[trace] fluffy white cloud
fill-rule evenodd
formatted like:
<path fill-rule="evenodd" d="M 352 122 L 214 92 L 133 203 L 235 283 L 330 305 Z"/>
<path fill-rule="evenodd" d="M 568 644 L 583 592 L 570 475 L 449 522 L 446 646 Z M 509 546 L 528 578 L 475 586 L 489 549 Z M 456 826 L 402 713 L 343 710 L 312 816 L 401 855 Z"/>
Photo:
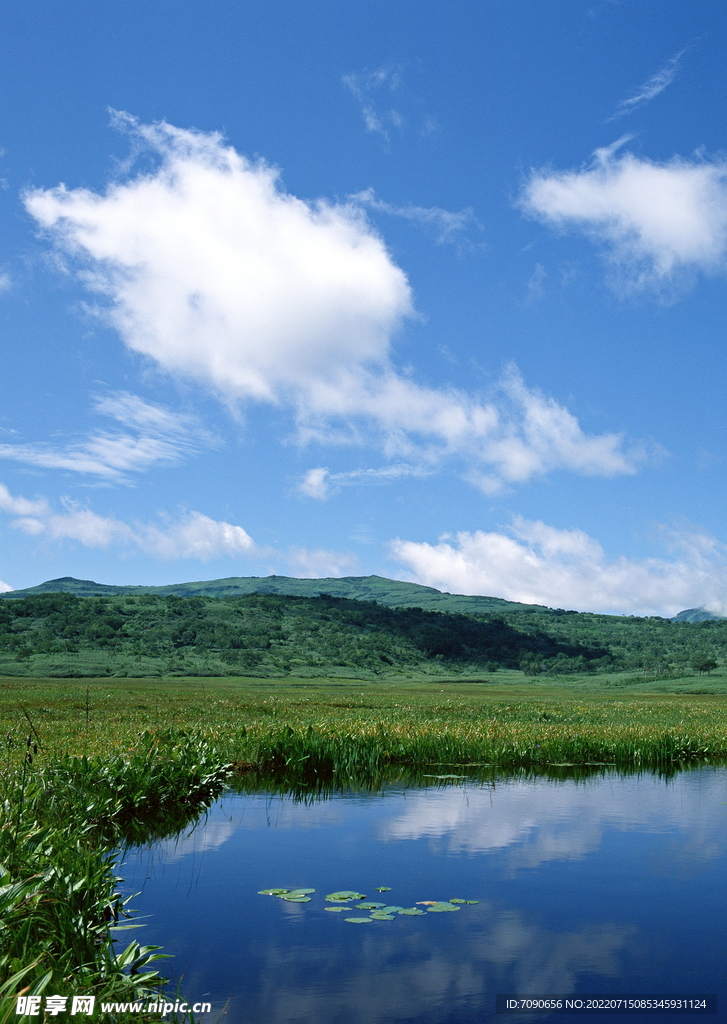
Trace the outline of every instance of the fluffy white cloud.
<path fill-rule="evenodd" d="M 158 361 L 163 367 L 203 379 L 228 398 L 249 397 L 278 401 L 291 386 L 297 391 L 323 379 L 334 385 L 338 375 L 385 357 L 392 328 L 411 308 L 409 288 L 404 274 L 391 261 L 384 246 L 353 207 L 306 203 L 282 191 L 276 170 L 261 162 L 253 164 L 222 143 L 220 136 L 180 130 L 166 124 L 133 128 L 163 158 L 157 171 L 109 187 L 105 195 L 62 187 L 27 194 L 26 208 L 65 248 L 86 260 L 87 285 L 110 299 L 108 314 L 129 347 Z"/>
<path fill-rule="evenodd" d="M 118 547 L 125 550 L 137 550 L 151 556 L 169 560 L 189 558 L 204 561 L 219 557 L 249 555 L 257 550 L 254 541 L 243 528 L 223 521 L 217 521 L 196 511 L 187 512 L 174 521 L 166 516 L 161 525 L 154 523 L 135 523 L 131 525 L 115 518 L 101 516 L 67 499 L 63 500 L 64 512 L 51 512 L 46 502 L 27 502 L 23 499 L 13 499 L 13 507 L 7 507 L 5 511 L 16 512 L 22 507 L 26 510 L 10 523 L 13 527 L 28 535 L 51 540 L 74 540 L 87 547 L 96 548 Z"/>
<path fill-rule="evenodd" d="M 669 285 L 686 271 L 723 272 L 727 253 L 727 164 L 721 160 L 687 160 L 677 157 L 663 163 L 618 152 L 626 138 L 609 147 L 597 150 L 592 165 L 577 170 L 561 171 L 544 170 L 533 172 L 521 196 L 521 208 L 554 227 L 579 229 L 605 245 L 607 256 L 620 273 L 622 285 L 628 289 Z"/>
<path fill-rule="evenodd" d="M 413 310 L 406 276 L 395 264 L 357 206 L 305 202 L 283 191 L 276 171 L 263 163 L 250 163 L 215 135 L 180 130 L 166 124 L 142 126 L 127 117 L 123 123 L 160 157 L 157 169 L 110 186 L 105 194 L 62 187 L 27 194 L 26 207 L 73 264 L 88 287 L 107 300 L 102 310 L 130 348 L 155 360 L 163 369 L 201 381 L 230 404 L 244 399 L 268 402 L 293 409 L 300 441 L 377 445 L 390 458 L 433 466 L 451 457 L 465 462 L 474 482 L 488 491 L 558 468 L 605 475 L 633 471 L 636 462 L 617 435 L 588 436 L 569 412 L 525 385 L 515 372 L 508 373 L 497 392 L 485 400 L 454 389 L 424 387 L 394 368 L 390 341 L 399 322 Z M 164 457 L 158 447 L 132 453 L 139 460 Z M 100 464 L 112 462 L 105 443 Z M 124 452 L 111 454 L 122 464 Z"/>
<path fill-rule="evenodd" d="M 192 558 L 205 561 L 222 556 L 236 556 L 253 553 L 255 546 L 253 540 L 242 527 L 222 521 L 216 521 L 198 512 L 193 511 L 188 513 L 179 520 L 161 528 L 148 523 L 137 531 L 137 543 L 145 552 L 167 559 Z"/>
<path fill-rule="evenodd" d="M 161 406 L 146 402 L 139 397 L 125 392 L 117 392 L 96 400 L 96 411 L 113 418 L 134 432 L 115 430 L 98 431 L 87 438 L 63 446 L 44 443 L 0 444 L 0 457 L 39 467 L 92 475 L 111 482 L 125 482 L 129 473 L 142 471 L 158 465 L 178 463 L 186 456 L 196 453 L 202 445 L 211 445 L 215 441 L 192 417 L 170 411 Z"/>
<path fill-rule="evenodd" d="M 0 592 L 9 592 L 15 589 L 8 584 L 1 580 L 0 581 Z"/>
<path fill-rule="evenodd" d="M 673 615 L 688 607 L 705 606 L 721 614 L 727 614 L 727 549 L 712 537 L 700 532 L 673 534 L 668 538 L 672 547 L 681 549 L 680 557 L 669 559 L 649 558 L 635 561 L 622 556 L 609 562 L 600 544 L 581 530 L 560 530 L 539 522 L 516 517 L 509 532 L 459 532 L 454 539 L 445 534 L 437 544 L 400 540 L 391 543 L 393 558 L 408 567 L 417 582 L 450 592 L 495 596 L 521 602 L 589 611 L 620 613 Z"/>

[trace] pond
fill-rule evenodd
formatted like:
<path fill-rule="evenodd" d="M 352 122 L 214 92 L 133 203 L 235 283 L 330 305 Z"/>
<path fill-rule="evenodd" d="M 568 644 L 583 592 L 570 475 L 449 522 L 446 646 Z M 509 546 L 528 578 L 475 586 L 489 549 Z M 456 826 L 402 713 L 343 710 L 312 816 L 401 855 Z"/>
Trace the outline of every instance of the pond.
<path fill-rule="evenodd" d="M 495 994 L 610 994 L 614 995 L 717 994 L 721 1012 L 708 1018 L 727 1021 L 727 769 L 703 767 L 671 775 L 603 773 L 585 778 L 514 777 L 426 779 L 416 789 L 392 782 L 375 793 L 346 792 L 306 801 L 291 795 L 227 792 L 197 825 L 178 837 L 126 852 L 119 868 L 127 892 L 141 892 L 134 902 L 142 928 L 120 934 L 163 946 L 174 958 L 161 964 L 186 1001 L 211 1000 L 210 1024 L 226 1004 L 230 1024 L 470 1024 L 511 1018 L 495 1013 Z M 393 920 L 368 920 L 370 909 L 324 899 L 342 889 L 357 892 L 372 902 L 424 911 L 419 914 L 386 913 Z M 266 888 L 311 888 L 310 901 L 298 903 L 258 893 Z M 427 901 L 478 900 L 457 905 L 457 912 L 429 912 Z M 563 1020 L 562 1015 L 529 1014 L 515 1020 Z M 577 1021 L 602 1019 L 602 1014 L 578 1013 Z M 676 1019 L 661 1010 L 647 1019 Z"/>

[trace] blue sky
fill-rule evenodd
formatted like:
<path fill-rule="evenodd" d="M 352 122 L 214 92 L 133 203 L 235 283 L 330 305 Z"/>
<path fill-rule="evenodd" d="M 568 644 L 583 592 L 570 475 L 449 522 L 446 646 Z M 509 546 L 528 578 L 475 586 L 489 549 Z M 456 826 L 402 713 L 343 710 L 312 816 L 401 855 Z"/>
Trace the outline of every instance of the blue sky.
<path fill-rule="evenodd" d="M 669 615 L 695 604 L 727 611 L 724 322 L 727 309 L 726 7 L 711 0 L 484 0 L 480 2 L 211 0 L 112 4 L 8 0 L 1 10 L 0 307 L 5 371 L 0 378 L 0 578 L 9 589 L 68 574 L 109 583 L 155 584 L 238 575 L 386 575 L 445 589 L 588 610 Z"/>

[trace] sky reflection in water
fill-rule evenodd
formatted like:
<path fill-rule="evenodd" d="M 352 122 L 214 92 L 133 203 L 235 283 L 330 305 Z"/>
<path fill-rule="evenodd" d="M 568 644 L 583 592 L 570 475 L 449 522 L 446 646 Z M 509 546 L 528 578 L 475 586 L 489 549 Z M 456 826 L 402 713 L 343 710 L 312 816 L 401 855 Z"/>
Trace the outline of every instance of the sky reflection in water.
<path fill-rule="evenodd" d="M 725 992 L 727 770 L 704 768 L 671 777 L 609 775 L 578 782 L 521 778 L 404 790 L 392 787 L 379 794 L 338 796 L 310 806 L 265 794 L 224 796 L 201 824 L 184 835 L 126 855 L 121 873 L 127 890 L 143 892 L 134 903 L 147 925 L 137 936 L 174 954 L 170 967 L 185 997 L 231 1003 L 226 1019 L 234 1024 L 370 1024 L 413 1020 L 427 1024 L 467 1024 L 494 1019 L 495 993 L 592 993 L 717 992 L 726 1006 Z M 455 914 L 429 915 L 356 927 L 323 910 L 326 892 L 354 888 L 374 899 L 377 885 L 392 885 L 391 902 L 408 907 L 420 900 L 458 897 L 482 901 Z M 295 905 L 257 894 L 257 889 L 309 885 L 317 890 L 309 904 Z"/>

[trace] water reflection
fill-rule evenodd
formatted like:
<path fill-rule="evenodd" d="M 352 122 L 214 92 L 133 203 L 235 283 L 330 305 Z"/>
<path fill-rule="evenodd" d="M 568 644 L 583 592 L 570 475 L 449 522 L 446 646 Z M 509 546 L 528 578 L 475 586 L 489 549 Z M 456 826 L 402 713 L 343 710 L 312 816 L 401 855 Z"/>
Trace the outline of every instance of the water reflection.
<path fill-rule="evenodd" d="M 599 848 L 605 830 L 679 833 L 679 841 L 671 841 L 672 854 L 692 865 L 719 857 L 724 850 L 724 826 L 727 821 L 724 772 L 706 769 L 662 779 L 651 774 L 606 776 L 596 784 L 568 784 L 540 779 L 504 780 L 487 790 L 468 788 L 461 792 L 426 790 L 411 794 L 402 813 L 381 825 L 381 840 L 442 839 L 448 853 L 481 853 L 515 847 L 508 861 L 511 868 L 534 868 L 548 860 L 578 860 Z"/>
<path fill-rule="evenodd" d="M 128 853 L 122 870 L 146 923 L 142 938 L 174 953 L 173 970 L 186 995 L 230 1004 L 227 1019 L 235 1024 L 373 1024 L 414 1020 L 426 1024 L 465 1024 L 493 1020 L 495 993 L 709 991 L 722 990 L 722 953 L 727 937 L 726 770 L 703 768 L 667 777 L 602 773 L 574 779 L 491 775 L 450 785 L 430 781 L 425 789 L 380 779 L 375 792 L 320 792 L 322 799 L 266 793 L 227 793 L 191 831 Z M 324 911 L 324 893 L 353 887 L 372 896 L 377 885 L 391 885 L 390 899 L 400 905 L 455 896 L 481 900 L 458 913 L 408 918 L 356 927 Z M 276 886 L 313 886 L 317 891 L 310 904 L 296 905 L 256 894 L 258 889 Z"/>

